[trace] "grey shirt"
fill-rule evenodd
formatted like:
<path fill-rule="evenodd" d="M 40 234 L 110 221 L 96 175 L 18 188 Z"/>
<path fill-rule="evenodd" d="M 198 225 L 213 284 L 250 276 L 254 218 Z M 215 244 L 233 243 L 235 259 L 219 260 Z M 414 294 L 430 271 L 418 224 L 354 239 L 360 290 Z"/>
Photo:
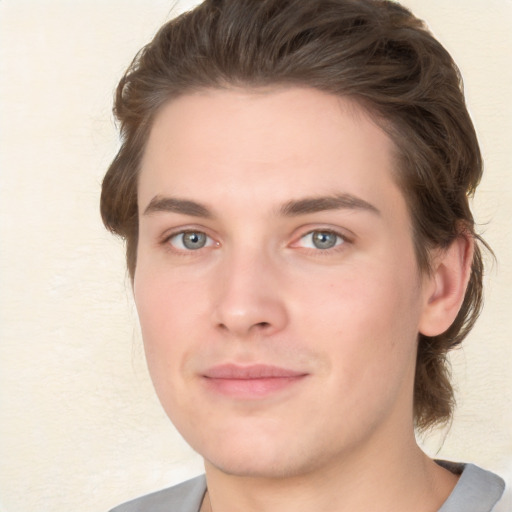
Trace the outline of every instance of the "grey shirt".
<path fill-rule="evenodd" d="M 461 473 L 459 480 L 453 491 L 438 512 L 491 512 L 502 496 L 505 485 L 502 479 L 493 473 L 482 469 L 472 464 L 459 465 L 438 461 L 439 464 L 454 472 Z M 109 512 L 198 512 L 206 489 L 206 480 L 204 474 L 173 487 L 141 497 L 114 508 Z"/>

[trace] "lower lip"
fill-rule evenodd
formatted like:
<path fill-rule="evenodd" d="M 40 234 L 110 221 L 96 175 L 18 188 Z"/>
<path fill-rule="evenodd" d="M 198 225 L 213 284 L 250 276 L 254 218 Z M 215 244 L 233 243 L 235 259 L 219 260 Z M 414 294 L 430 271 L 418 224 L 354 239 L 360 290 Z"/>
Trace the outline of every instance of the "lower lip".
<path fill-rule="evenodd" d="M 253 399 L 264 398 L 290 388 L 304 379 L 305 375 L 299 375 L 291 377 L 271 377 L 265 378 L 241 379 L 205 378 L 206 385 L 211 390 L 222 395 L 234 398 L 247 399 Z"/>

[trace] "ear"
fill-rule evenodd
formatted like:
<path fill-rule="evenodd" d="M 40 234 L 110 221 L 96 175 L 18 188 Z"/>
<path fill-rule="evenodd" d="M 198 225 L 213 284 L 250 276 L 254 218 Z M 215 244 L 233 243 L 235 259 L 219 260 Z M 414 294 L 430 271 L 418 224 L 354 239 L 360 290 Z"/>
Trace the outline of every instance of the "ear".
<path fill-rule="evenodd" d="M 474 239 L 471 234 L 462 232 L 447 249 L 439 250 L 433 259 L 431 273 L 425 277 L 424 286 L 424 304 L 419 326 L 419 332 L 430 337 L 440 335 L 448 329 L 455 319 L 463 302 L 471 271 L 474 247 Z"/>

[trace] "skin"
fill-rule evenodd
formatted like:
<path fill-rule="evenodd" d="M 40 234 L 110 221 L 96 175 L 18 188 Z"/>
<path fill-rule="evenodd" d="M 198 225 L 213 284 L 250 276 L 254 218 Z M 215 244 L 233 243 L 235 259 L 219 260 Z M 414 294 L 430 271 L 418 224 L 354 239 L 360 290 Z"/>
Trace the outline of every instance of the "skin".
<path fill-rule="evenodd" d="M 150 373 L 164 410 L 187 441 L 204 457 L 213 511 L 373 511 L 377 499 L 380 511 L 437 510 L 455 485 L 456 477 L 433 463 L 417 448 L 413 430 L 412 397 L 418 332 L 440 333 L 452 323 L 465 291 L 472 243 L 463 237 L 443 254 L 435 255 L 434 271 L 427 276 L 419 271 L 413 249 L 410 218 L 402 193 L 395 180 L 394 144 L 362 108 L 350 100 L 307 88 L 277 88 L 261 90 L 206 90 L 175 99 L 162 108 L 154 122 L 142 162 L 138 193 L 140 230 L 134 291 Z M 292 373 L 290 378 L 217 378 L 214 370 L 220 366 L 243 372 L 258 365 L 271 365 Z M 314 236 L 333 247 L 317 246 Z M 326 198 L 322 203 L 304 200 Z M 199 243 L 191 249 L 186 240 Z"/>

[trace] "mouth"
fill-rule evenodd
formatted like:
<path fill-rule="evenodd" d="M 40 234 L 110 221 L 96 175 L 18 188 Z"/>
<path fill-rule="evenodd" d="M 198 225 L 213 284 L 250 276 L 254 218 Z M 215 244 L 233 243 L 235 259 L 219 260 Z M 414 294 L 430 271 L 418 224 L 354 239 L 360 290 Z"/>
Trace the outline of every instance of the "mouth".
<path fill-rule="evenodd" d="M 266 397 L 292 387 L 306 378 L 308 374 L 303 372 L 271 365 L 256 364 L 256 365 L 243 366 L 234 364 L 225 364 L 209 368 L 203 375 L 205 384 L 210 391 L 233 398 L 244 399 L 257 399 Z"/>

